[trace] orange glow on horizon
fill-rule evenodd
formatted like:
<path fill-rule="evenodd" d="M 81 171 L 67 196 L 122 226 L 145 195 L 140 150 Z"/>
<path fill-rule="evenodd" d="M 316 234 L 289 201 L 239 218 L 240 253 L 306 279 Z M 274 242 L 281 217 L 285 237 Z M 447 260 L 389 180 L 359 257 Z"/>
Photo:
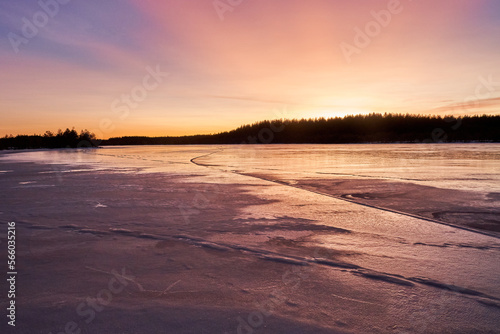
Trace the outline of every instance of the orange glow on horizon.
<path fill-rule="evenodd" d="M 480 114 L 500 114 L 499 57 L 500 47 L 495 38 L 500 32 L 500 14 L 495 17 L 488 8 L 499 6 L 492 0 L 446 0 L 442 1 L 374 0 L 361 4 L 329 0 L 245 1 L 223 13 L 216 11 L 212 1 L 128 0 L 123 2 L 110 2 L 114 7 L 94 18 L 92 4 L 81 3 L 66 8 L 16 53 L 12 49 L 7 38 L 1 46 L 2 79 L 0 83 L 1 114 L 0 134 L 41 133 L 68 127 L 91 130 L 101 138 L 130 135 L 164 136 L 216 133 L 265 119 L 332 117 L 376 112 L 449 115 Z M 21 15 L 0 26 L 4 31 L 21 33 Z M 24 14 L 28 17 L 38 7 L 32 7 Z M 156 70 L 166 75 L 150 75 Z M 346 57 L 346 44 L 352 52 Z"/>

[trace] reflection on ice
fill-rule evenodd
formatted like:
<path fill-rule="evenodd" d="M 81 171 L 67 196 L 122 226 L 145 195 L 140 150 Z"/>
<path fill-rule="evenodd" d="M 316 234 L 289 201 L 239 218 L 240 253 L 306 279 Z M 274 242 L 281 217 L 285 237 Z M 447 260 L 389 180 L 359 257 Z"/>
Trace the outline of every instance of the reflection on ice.
<path fill-rule="evenodd" d="M 0 173 L 0 181 L 10 195 L 3 197 L 2 217 L 18 217 L 20 230 L 39 231 L 31 241 L 33 270 L 67 272 L 68 277 L 91 277 L 95 283 L 103 272 L 88 272 L 83 268 L 105 268 L 116 263 L 126 263 L 139 278 L 143 291 L 132 291 L 123 297 L 127 306 L 136 303 L 151 313 L 154 307 L 178 309 L 197 307 L 216 307 L 218 311 L 231 309 L 233 313 L 224 320 L 237 322 L 242 313 L 253 314 L 256 303 L 268 300 L 279 291 L 288 294 L 274 311 L 277 316 L 325 328 L 351 332 L 452 332 L 466 328 L 470 332 L 490 332 L 500 325 L 500 242 L 499 238 L 500 144 L 443 144 L 439 145 L 271 145 L 120 147 L 86 150 L 39 151 L 0 155 L 0 162 L 13 173 Z M 74 296 L 51 285 L 60 295 L 51 299 L 75 300 Z M 60 268 L 55 268 L 47 258 L 49 253 Z M 78 295 L 88 296 L 88 285 Z M 40 165 L 22 164 L 32 160 Z M 51 277 L 45 284 L 54 284 Z M 83 286 L 88 281 L 78 279 Z M 61 281 L 67 291 L 73 291 Z"/>

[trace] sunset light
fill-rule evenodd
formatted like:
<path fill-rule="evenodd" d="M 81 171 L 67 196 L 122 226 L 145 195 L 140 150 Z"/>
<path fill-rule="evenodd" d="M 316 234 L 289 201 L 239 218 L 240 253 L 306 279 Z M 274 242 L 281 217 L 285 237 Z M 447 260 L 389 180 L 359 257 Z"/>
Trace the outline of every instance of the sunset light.
<path fill-rule="evenodd" d="M 2 79 L 0 84 L 1 114 L 0 134 L 35 133 L 71 126 L 89 129 L 102 138 L 121 135 L 176 135 L 219 132 L 264 119 L 273 119 L 273 108 L 289 108 L 292 117 L 328 117 L 371 112 L 439 114 L 499 114 L 500 84 L 499 4 L 492 0 L 448 0 L 442 1 L 374 0 L 363 3 L 325 0 L 233 1 L 231 5 L 222 1 L 159 1 L 149 0 L 108 1 L 105 5 L 92 1 L 45 0 L 38 3 L 26 1 L 5 2 L 0 5 L 0 31 L 4 37 L 0 45 Z M 140 91 L 150 68 L 168 74 L 149 84 L 145 92 Z M 115 102 L 125 95 L 132 95 L 126 111 L 119 111 Z"/>
<path fill-rule="evenodd" d="M 500 333 L 500 0 L 0 0 L 0 260 L 3 270 L 0 334 L 188 334 L 345 334 Z"/>

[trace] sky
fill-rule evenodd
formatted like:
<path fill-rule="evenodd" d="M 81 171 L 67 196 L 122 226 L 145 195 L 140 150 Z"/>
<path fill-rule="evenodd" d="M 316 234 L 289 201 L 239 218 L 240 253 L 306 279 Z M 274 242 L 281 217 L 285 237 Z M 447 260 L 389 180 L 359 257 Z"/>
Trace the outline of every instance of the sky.
<path fill-rule="evenodd" d="M 101 138 L 130 135 L 164 136 L 216 133 L 266 119 L 331 117 L 373 113 L 398 113 L 450 115 L 500 114 L 500 0 L 140 0 L 17 0 L 0 2 L 0 136 L 11 134 L 37 134 L 64 128 L 88 129 Z"/>

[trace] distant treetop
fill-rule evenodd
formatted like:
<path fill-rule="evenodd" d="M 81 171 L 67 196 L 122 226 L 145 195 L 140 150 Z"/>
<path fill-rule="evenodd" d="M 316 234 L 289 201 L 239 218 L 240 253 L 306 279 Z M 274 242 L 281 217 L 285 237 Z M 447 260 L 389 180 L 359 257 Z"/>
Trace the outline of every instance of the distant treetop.
<path fill-rule="evenodd" d="M 98 146 L 95 135 L 87 130 L 82 130 L 79 134 L 73 127 L 71 130 L 68 128 L 63 132 L 60 128 L 56 134 L 54 134 L 50 131 L 46 131 L 44 135 L 18 135 L 15 137 L 11 135 L 0 139 L 0 149 L 27 149 L 50 148 L 67 148 L 90 147 L 94 147 Z"/>
<path fill-rule="evenodd" d="M 328 118 L 277 120 L 267 120 L 248 125 L 244 125 L 230 131 L 207 135 L 151 137 L 128 136 L 103 140 L 97 140 L 94 134 L 85 129 L 79 133 L 73 129 L 60 130 L 55 134 L 49 131 L 42 135 L 30 135 L 6 136 L 0 139 L 0 149 L 53 148 L 62 148 L 95 147 L 99 145 L 159 145 L 192 144 L 254 144 L 307 143 L 327 144 L 342 143 L 392 143 L 396 142 L 415 143 L 460 142 L 500 142 L 500 115 L 464 116 L 449 116 L 445 117 L 424 115 L 394 114 L 379 114 L 375 114 Z"/>

